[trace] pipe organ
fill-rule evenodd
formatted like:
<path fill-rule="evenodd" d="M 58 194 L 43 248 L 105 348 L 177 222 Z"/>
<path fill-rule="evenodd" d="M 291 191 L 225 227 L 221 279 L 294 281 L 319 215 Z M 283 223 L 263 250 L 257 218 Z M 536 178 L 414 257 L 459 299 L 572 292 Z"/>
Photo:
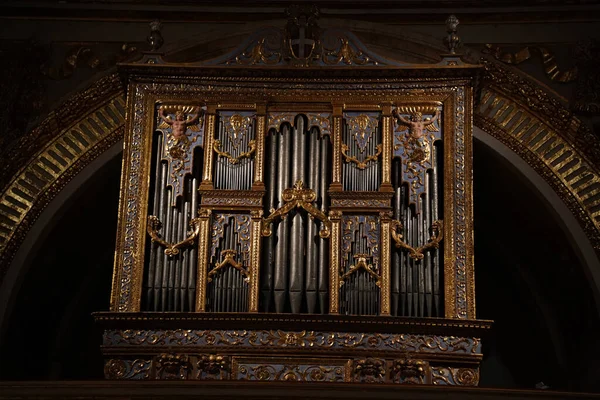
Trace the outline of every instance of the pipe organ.
<path fill-rule="evenodd" d="M 148 379 L 286 380 L 477 385 L 482 335 L 491 324 L 475 319 L 473 268 L 471 182 L 471 109 L 479 68 L 449 54 L 437 65 L 403 65 L 369 54 L 353 35 L 346 33 L 339 45 L 339 66 L 331 68 L 335 48 L 315 47 L 305 61 L 307 69 L 288 64 L 295 58 L 265 47 L 265 41 L 252 39 L 235 54 L 196 65 L 169 64 L 156 53 L 148 53 L 139 62 L 122 66 L 129 88 L 121 204 L 111 311 L 95 315 L 104 328 L 105 374 L 110 379 Z"/>

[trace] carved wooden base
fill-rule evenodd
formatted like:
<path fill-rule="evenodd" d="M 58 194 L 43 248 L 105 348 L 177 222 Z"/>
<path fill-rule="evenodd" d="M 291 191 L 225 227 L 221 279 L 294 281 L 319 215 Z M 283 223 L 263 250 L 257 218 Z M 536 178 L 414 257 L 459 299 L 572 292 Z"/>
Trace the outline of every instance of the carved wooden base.
<path fill-rule="evenodd" d="M 437 319 L 362 318 L 358 317 L 326 316 L 319 317 L 254 314 L 201 314 L 121 313 L 115 314 L 96 314 L 96 320 L 105 327 L 102 350 L 105 358 L 105 377 L 109 379 L 287 381 L 376 383 L 385 384 L 422 384 L 476 386 L 479 381 L 479 364 L 482 358 L 480 337 L 491 327 L 488 321 L 464 321 Z"/>

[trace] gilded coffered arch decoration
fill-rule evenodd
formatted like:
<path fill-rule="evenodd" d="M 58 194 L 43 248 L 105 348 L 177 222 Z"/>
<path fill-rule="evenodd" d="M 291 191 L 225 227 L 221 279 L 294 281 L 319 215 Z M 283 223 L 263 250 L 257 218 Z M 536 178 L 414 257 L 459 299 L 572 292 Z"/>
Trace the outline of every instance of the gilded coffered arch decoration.
<path fill-rule="evenodd" d="M 600 180 L 597 166 L 600 159 L 600 144 L 570 111 L 557 100 L 530 81 L 513 72 L 510 68 L 491 61 L 483 61 L 486 70 L 480 100 L 475 109 L 475 125 L 501 141 L 518 154 L 542 176 L 559 195 L 580 223 L 596 252 L 600 256 Z M 27 146 L 20 147 L 18 155 L 2 161 L 8 169 L 25 156 L 27 160 L 0 193 L 0 284 L 3 279 L 18 248 L 42 211 L 73 177 L 112 145 L 122 139 L 124 131 L 125 95 L 120 81 L 116 74 L 101 79 L 50 115 L 29 134 L 40 138 L 35 147 Z M 43 130 L 53 130 L 51 135 L 38 135 Z M 56 118 L 67 114 L 69 118 Z"/>

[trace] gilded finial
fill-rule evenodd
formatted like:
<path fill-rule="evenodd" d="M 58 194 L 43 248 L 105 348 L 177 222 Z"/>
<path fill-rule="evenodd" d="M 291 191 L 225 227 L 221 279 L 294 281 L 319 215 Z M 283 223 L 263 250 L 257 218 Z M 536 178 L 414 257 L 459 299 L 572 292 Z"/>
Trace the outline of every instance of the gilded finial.
<path fill-rule="evenodd" d="M 164 42 L 161 32 L 162 24 L 159 20 L 155 20 L 149 23 L 151 30 L 150 35 L 146 38 L 151 47 L 151 51 L 158 51 Z"/>
<path fill-rule="evenodd" d="M 451 54 L 456 54 L 456 50 L 461 42 L 457 32 L 457 28 L 459 24 L 458 18 L 454 15 L 450 15 L 446 21 L 446 30 L 448 34 L 444 39 L 444 43 L 448 49 Z"/>

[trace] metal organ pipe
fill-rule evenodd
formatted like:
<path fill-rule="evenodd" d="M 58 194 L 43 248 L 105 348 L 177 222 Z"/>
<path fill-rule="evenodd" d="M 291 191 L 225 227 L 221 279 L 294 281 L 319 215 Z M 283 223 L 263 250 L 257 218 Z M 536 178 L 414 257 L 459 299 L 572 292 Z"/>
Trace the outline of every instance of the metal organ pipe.
<path fill-rule="evenodd" d="M 304 281 L 303 277 L 304 273 L 303 269 L 304 259 L 304 229 L 302 221 L 302 216 L 299 212 L 295 212 L 291 219 L 290 250 L 289 279 L 289 286 L 290 304 L 292 313 L 299 313 L 302 305 L 302 293 Z M 305 175 L 305 143 L 304 118 L 301 116 L 296 119 L 297 126 L 293 131 L 292 164 L 292 184 L 298 181 L 306 182 Z"/>
<path fill-rule="evenodd" d="M 188 310 L 192 310 L 195 305 L 196 285 L 196 267 L 197 253 L 196 246 L 192 246 L 189 253 L 188 262 L 187 288 Z M 198 206 L 197 202 L 198 190 L 198 183 L 197 178 L 193 177 L 191 181 L 191 216 L 194 218 L 198 217 Z"/>
<path fill-rule="evenodd" d="M 276 312 L 281 313 L 284 311 L 288 281 L 288 241 L 289 221 L 287 218 L 278 223 L 276 232 L 278 240 L 276 246 L 274 278 L 274 299 Z M 288 125 L 284 125 L 282 129 L 282 136 L 279 149 L 279 171 L 277 183 L 278 207 L 283 204 L 281 194 L 284 189 L 290 187 L 290 154 L 291 146 L 290 129 Z"/>
<path fill-rule="evenodd" d="M 328 243 L 327 239 L 322 238 L 317 236 L 318 250 L 318 287 L 320 312 L 324 314 L 328 309 L 328 292 L 329 262 Z M 320 198 L 320 209 L 323 213 L 327 213 L 327 204 L 326 197 L 328 181 L 328 171 L 330 171 L 329 154 L 329 136 L 320 134 L 319 142 L 320 152 L 319 165 L 317 169 L 321 172 L 319 176 L 319 188 L 318 202 Z"/>
<path fill-rule="evenodd" d="M 155 176 L 155 180 L 153 204 L 153 215 L 158 216 L 160 208 L 160 203 L 159 199 L 162 193 L 162 176 L 161 172 L 162 164 L 161 162 L 162 154 L 163 135 L 159 131 L 156 136 L 156 141 Z M 147 280 L 147 288 L 146 301 L 149 308 L 157 297 L 156 290 L 155 276 L 158 260 L 160 257 L 160 247 L 155 243 L 151 243 Z"/>
<path fill-rule="evenodd" d="M 308 313 L 314 313 L 316 309 L 317 301 L 318 269 L 317 227 L 315 223 L 309 220 L 307 226 L 306 240 L 304 248 L 306 251 L 306 266 L 305 283 L 307 310 Z M 307 186 L 315 191 L 318 200 L 321 194 L 321 186 L 318 180 L 319 173 L 320 149 L 318 141 L 319 130 L 313 129 L 308 135 L 308 140 L 309 144 L 308 149 L 310 158 L 308 165 L 308 179 Z"/>

